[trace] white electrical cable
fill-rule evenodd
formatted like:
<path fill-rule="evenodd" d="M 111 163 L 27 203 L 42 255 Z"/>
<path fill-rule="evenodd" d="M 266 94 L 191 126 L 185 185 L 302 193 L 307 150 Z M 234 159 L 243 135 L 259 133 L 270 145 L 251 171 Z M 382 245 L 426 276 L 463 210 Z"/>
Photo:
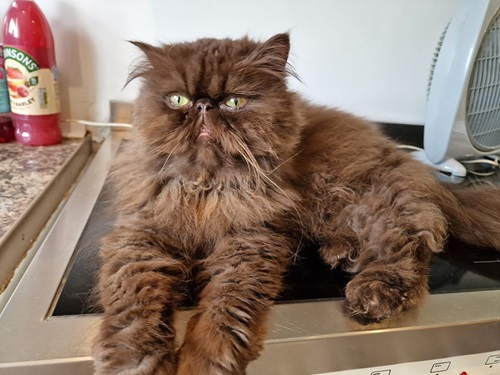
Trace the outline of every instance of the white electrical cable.
<path fill-rule="evenodd" d="M 76 123 L 89 126 L 100 127 L 116 127 L 133 128 L 133 125 L 126 123 L 115 123 L 97 122 L 84 120 L 68 119 L 67 118 L 66 122 Z"/>
<path fill-rule="evenodd" d="M 475 175 L 484 177 L 494 175 L 499 167 L 500 165 L 500 158 L 495 155 L 489 155 L 483 158 L 470 160 L 463 160 L 462 162 L 467 168 L 470 173 Z M 474 169 L 473 166 L 479 164 L 483 165 L 483 170 L 479 171 Z M 486 165 L 492 170 L 484 170 Z"/>
<path fill-rule="evenodd" d="M 398 145 L 397 148 L 402 149 L 406 149 L 414 151 L 423 151 L 423 149 L 412 145 Z"/>
<path fill-rule="evenodd" d="M 499 167 L 500 165 L 499 159 L 498 157 L 494 157 L 493 159 L 486 158 L 470 160 L 463 160 L 462 163 L 467 164 L 478 164 L 480 163 L 484 164 L 488 164 L 495 167 Z"/>
<path fill-rule="evenodd" d="M 467 171 L 467 172 L 477 176 L 484 177 L 490 176 L 495 174 L 497 170 L 500 166 L 500 156 L 496 155 L 488 155 L 482 158 L 467 160 L 460 160 L 460 163 L 463 164 Z M 415 146 L 409 145 L 397 145 L 398 148 L 422 153 L 425 151 L 423 149 Z M 478 170 L 472 166 L 479 164 L 486 165 L 489 167 L 488 170 Z"/>

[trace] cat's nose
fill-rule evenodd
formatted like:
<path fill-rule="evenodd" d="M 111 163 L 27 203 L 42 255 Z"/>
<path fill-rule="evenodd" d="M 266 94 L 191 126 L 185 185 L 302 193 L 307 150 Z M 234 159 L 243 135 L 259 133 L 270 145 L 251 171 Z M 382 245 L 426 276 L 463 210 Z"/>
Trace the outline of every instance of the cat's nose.
<path fill-rule="evenodd" d="M 215 106 L 212 100 L 204 98 L 202 99 L 200 99 L 195 102 L 195 107 L 198 111 L 202 112 L 206 112 L 209 110 L 214 108 Z"/>

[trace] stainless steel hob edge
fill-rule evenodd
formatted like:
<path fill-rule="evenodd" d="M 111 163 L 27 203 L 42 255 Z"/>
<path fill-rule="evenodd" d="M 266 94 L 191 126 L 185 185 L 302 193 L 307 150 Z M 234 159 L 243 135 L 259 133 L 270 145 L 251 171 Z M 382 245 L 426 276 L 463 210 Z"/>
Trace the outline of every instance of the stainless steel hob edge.
<path fill-rule="evenodd" d="M 277 305 L 274 309 L 268 327 L 268 338 L 262 356 L 249 366 L 248 375 L 285 374 L 311 374 L 424 360 L 500 350 L 500 290 L 429 295 L 421 306 L 392 321 L 368 326 L 361 326 L 349 319 L 340 300 L 289 303 Z M 103 143 L 73 192 L 0 315 L 0 375 L 48 374 L 85 375 L 92 373 L 90 346 L 100 320 L 100 315 L 52 317 L 51 312 L 72 258 L 75 247 L 95 203 L 122 138 L 112 132 Z M 190 312 L 178 313 L 176 324 L 180 339 Z"/>

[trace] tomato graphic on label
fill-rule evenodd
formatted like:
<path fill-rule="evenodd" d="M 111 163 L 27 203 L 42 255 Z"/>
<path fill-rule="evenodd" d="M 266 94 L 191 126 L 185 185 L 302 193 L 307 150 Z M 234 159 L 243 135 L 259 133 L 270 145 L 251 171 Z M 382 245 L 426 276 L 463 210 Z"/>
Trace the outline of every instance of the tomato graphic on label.
<path fill-rule="evenodd" d="M 25 84 L 25 77 L 22 71 L 18 69 L 10 67 L 7 67 L 6 72 L 8 84 L 9 93 L 12 98 L 27 97 L 29 94 L 26 89 Z"/>
<path fill-rule="evenodd" d="M 7 68 L 6 71 L 7 77 L 14 80 L 23 79 L 24 81 L 24 77 L 23 73 L 19 70 L 14 68 Z"/>

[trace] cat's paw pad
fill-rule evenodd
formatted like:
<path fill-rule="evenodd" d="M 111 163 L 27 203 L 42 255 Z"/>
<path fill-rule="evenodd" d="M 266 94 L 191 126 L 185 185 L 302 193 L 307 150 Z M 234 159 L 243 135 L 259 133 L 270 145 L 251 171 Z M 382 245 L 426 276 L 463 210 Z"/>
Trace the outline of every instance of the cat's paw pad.
<path fill-rule="evenodd" d="M 408 308 L 409 302 L 408 295 L 404 288 L 400 288 L 389 284 L 381 280 L 375 280 L 358 275 L 346 286 L 346 306 L 349 310 L 353 318 L 363 323 L 377 322 L 398 316 L 404 310 Z"/>

